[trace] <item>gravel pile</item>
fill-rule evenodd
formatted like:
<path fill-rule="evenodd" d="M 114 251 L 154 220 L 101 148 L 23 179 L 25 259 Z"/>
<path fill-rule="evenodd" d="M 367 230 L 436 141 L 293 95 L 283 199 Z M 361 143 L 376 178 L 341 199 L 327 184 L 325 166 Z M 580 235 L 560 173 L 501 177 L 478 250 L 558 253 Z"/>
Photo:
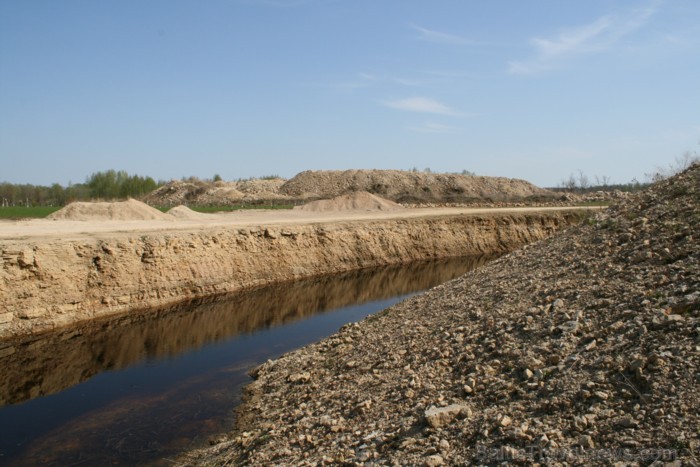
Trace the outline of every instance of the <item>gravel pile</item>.
<path fill-rule="evenodd" d="M 187 455 L 185 463 L 221 465 L 427 465 L 482 464 L 613 465 L 662 465 L 681 460 L 687 465 L 697 465 L 700 457 L 700 236 L 700 165 L 696 165 L 681 174 L 660 183 L 564 233 L 518 251 L 361 322 L 347 325 L 330 338 L 257 367 L 238 418 L 238 429 L 208 449 Z"/>
<path fill-rule="evenodd" d="M 174 180 L 153 191 L 144 198 L 145 202 L 151 205 L 162 206 L 185 204 L 210 205 L 227 205 L 258 201 L 281 200 L 287 200 L 289 197 L 279 192 L 279 188 L 287 180 L 283 179 L 250 179 L 246 180 L 228 182 L 222 181 L 217 182 L 200 180 L 184 181 Z"/>

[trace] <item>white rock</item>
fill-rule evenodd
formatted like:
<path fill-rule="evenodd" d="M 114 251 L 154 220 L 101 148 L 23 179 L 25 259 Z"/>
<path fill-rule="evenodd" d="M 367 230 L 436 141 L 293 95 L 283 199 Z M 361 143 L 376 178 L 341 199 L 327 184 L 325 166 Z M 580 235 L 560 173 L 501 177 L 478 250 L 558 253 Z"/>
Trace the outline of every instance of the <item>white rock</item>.
<path fill-rule="evenodd" d="M 425 466 L 428 467 L 432 467 L 444 465 L 444 459 L 439 455 L 430 455 L 425 461 Z"/>
<path fill-rule="evenodd" d="M 455 418 L 461 414 L 467 415 L 467 416 L 471 415 L 471 410 L 467 407 L 457 404 L 453 404 L 445 407 L 431 407 L 425 411 L 425 417 L 428 424 L 434 428 L 438 428 L 447 425 L 452 422 Z"/>
<path fill-rule="evenodd" d="M 309 372 L 301 372 L 303 373 L 292 374 L 287 377 L 287 381 L 293 383 L 304 383 L 308 382 L 311 378 L 311 376 Z"/>

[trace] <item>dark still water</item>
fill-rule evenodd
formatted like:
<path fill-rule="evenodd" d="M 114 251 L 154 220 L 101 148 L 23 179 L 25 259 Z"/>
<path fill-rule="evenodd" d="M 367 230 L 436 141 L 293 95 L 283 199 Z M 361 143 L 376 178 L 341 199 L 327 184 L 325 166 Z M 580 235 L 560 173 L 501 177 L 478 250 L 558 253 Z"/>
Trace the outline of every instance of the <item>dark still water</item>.
<path fill-rule="evenodd" d="M 345 323 L 357 321 L 420 291 L 449 280 L 485 263 L 486 257 L 419 263 L 323 277 L 259 289 L 212 301 L 204 301 L 92 323 L 17 342 L 0 342 L 0 465 L 119 465 L 152 464 L 167 465 L 181 451 L 205 445 L 212 436 L 231 429 L 242 387 L 251 381 L 246 370 L 268 359 L 330 335 Z"/>

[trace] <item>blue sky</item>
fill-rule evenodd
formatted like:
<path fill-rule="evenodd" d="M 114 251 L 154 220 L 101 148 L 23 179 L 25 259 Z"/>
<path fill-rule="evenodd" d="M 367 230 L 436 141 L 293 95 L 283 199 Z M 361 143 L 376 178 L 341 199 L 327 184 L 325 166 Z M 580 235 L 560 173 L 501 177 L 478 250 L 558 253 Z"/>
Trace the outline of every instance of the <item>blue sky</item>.
<path fill-rule="evenodd" d="M 578 170 L 624 182 L 671 162 L 685 151 L 700 149 L 700 3 L 696 0 L 637 1 L 483 0 L 238 0 L 168 1 L 1 0 L 0 9 L 0 181 L 42 184 L 80 182 L 93 172 L 113 168 L 164 179 L 193 175 L 208 179 L 217 173 L 226 179 L 273 174 L 289 177 L 302 170 L 363 168 L 430 169 L 524 178 L 542 186 L 554 186 Z"/>

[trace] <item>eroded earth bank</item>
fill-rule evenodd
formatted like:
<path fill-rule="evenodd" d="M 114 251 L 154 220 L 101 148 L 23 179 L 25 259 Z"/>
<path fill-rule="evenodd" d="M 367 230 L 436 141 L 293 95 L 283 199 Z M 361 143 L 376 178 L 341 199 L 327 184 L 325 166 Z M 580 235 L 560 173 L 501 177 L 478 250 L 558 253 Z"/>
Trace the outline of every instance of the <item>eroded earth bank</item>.
<path fill-rule="evenodd" d="M 512 253 L 460 278 L 404 302 L 362 322 L 346 326 L 326 340 L 291 353 L 258 368 L 238 417 L 238 429 L 209 449 L 190 454 L 183 462 L 212 465 L 278 465 L 363 464 L 412 465 L 530 463 L 581 465 L 621 463 L 631 465 L 698 464 L 700 436 L 700 244 L 698 240 L 700 220 L 700 166 L 696 166 L 623 202 L 580 226 Z M 436 251 L 429 241 L 439 232 L 425 225 L 423 237 L 405 245 Z M 377 232 L 369 243 L 379 250 L 402 251 L 383 244 Z M 495 225 L 503 221 L 481 219 L 467 221 Z M 513 239 L 530 230 L 519 227 Z M 453 244 L 460 244 L 472 237 L 467 234 Z M 348 261 L 337 255 L 333 261 Z"/>
<path fill-rule="evenodd" d="M 105 231 L 102 222 L 92 231 L 80 232 L 81 221 L 60 221 L 29 224 L 24 235 L 22 223 L 15 227 L 15 236 L 0 237 L 0 339 L 40 332 L 73 323 L 113 314 L 166 305 L 184 300 L 231 292 L 254 286 L 355 269 L 429 259 L 479 254 L 502 253 L 551 235 L 555 231 L 579 221 L 583 213 L 574 211 L 512 212 L 481 214 L 421 215 L 421 210 L 406 210 L 391 217 L 347 221 L 317 217 L 311 222 L 294 222 L 295 213 L 287 213 L 285 223 L 255 224 L 255 219 L 249 220 L 250 225 L 214 221 L 191 227 L 178 225 L 176 221 L 146 221 L 147 225 L 174 224 L 161 228 L 150 227 L 139 230 L 117 223 L 121 231 Z M 11 343 L 7 342 L 0 349 L 2 353 L 12 352 Z M 43 236 L 30 235 L 32 229 L 47 231 Z"/>

